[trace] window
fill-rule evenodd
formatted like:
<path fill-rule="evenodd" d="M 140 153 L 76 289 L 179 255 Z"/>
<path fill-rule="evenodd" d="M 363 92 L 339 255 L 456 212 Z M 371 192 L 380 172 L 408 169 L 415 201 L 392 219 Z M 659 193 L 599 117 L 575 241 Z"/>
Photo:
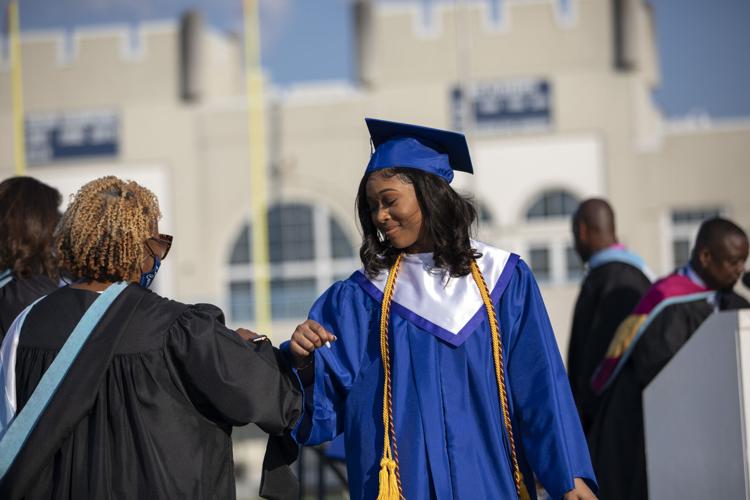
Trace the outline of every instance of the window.
<path fill-rule="evenodd" d="M 333 258 L 351 258 L 356 257 L 351 243 L 345 233 L 343 229 L 334 218 L 329 218 L 330 230 L 330 242 Z"/>
<path fill-rule="evenodd" d="M 698 226 L 705 220 L 717 217 L 722 214 L 722 210 L 715 207 L 713 208 L 708 208 L 692 210 L 676 210 L 672 211 L 671 218 L 673 224 L 697 224 Z"/>
<path fill-rule="evenodd" d="M 297 318 L 304 319 L 318 294 L 315 278 L 302 278 L 300 279 L 272 279 L 271 284 L 271 312 L 273 318 Z"/>
<path fill-rule="evenodd" d="M 251 262 L 251 244 L 250 225 L 244 225 L 239 236 L 237 238 L 234 243 L 230 258 L 230 264 L 243 264 Z"/>
<path fill-rule="evenodd" d="M 672 243 L 673 261 L 673 267 L 680 267 L 685 265 L 689 261 L 690 255 L 690 239 L 686 238 L 675 238 Z"/>
<path fill-rule="evenodd" d="M 291 204 L 272 207 L 268 212 L 269 259 L 271 263 L 291 261 L 314 260 L 313 207 L 305 205 Z"/>
<path fill-rule="evenodd" d="M 671 243 L 672 263 L 673 268 L 681 267 L 689 261 L 691 249 L 701 223 L 705 220 L 722 215 L 722 209 L 717 207 L 703 207 L 705 208 L 672 210 L 671 215 L 671 219 L 672 239 Z"/>
<path fill-rule="evenodd" d="M 530 221 L 537 220 L 555 218 L 568 218 L 574 213 L 578 205 L 578 199 L 567 191 L 561 190 L 549 190 L 541 194 L 531 205 L 526 214 L 526 218 Z"/>
<path fill-rule="evenodd" d="M 549 281 L 551 277 L 550 254 L 549 249 L 545 247 L 536 246 L 538 247 L 530 247 L 529 252 L 530 266 L 537 280 L 541 282 Z"/>
<path fill-rule="evenodd" d="M 252 288 L 252 283 L 249 281 L 232 281 L 230 284 L 230 309 L 231 318 L 235 321 L 251 321 L 255 316 Z"/>
<path fill-rule="evenodd" d="M 343 228 L 325 207 L 294 203 L 272 206 L 268 212 L 268 244 L 271 278 L 271 312 L 273 320 L 303 319 L 317 296 L 335 280 L 349 275 L 358 264 L 354 247 Z M 246 224 L 241 227 L 230 252 L 229 263 L 229 309 L 232 321 L 245 322 L 252 321 L 255 315 L 253 297 L 252 242 L 252 228 Z"/>
<path fill-rule="evenodd" d="M 491 210 L 489 208 L 485 203 L 481 202 L 476 202 L 475 207 L 476 205 L 478 216 L 478 222 L 482 225 L 489 225 L 493 223 L 493 219 Z"/>
<path fill-rule="evenodd" d="M 571 218 L 579 203 L 578 198 L 568 191 L 560 189 L 542 191 L 533 201 L 525 214 L 529 237 L 532 243 L 528 248 L 529 263 L 537 280 L 546 284 L 559 284 L 578 281 L 583 273 L 583 266 L 571 243 Z"/>
<path fill-rule="evenodd" d="M 270 284 L 271 292 L 271 316 L 276 319 L 298 318 L 303 319 L 307 314 L 311 305 L 317 297 L 318 291 L 315 278 L 304 278 L 300 279 L 272 279 Z M 244 281 L 230 281 L 230 312 L 233 321 L 253 321 L 255 313 L 255 306 L 253 298 L 253 285 L 249 279 Z"/>

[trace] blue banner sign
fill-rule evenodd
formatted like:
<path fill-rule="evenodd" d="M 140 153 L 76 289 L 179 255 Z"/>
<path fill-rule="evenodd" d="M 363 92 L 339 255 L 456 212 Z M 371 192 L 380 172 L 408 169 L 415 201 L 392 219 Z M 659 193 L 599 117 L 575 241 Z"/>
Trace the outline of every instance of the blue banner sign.
<path fill-rule="evenodd" d="M 117 156 L 119 149 L 119 118 L 116 112 L 108 111 L 79 111 L 77 112 L 43 113 L 27 115 L 25 124 L 27 161 L 31 164 L 42 164 L 58 161 Z"/>
<path fill-rule="evenodd" d="M 470 128 L 475 131 L 509 130 L 546 128 L 551 125 L 552 117 L 551 86 L 548 81 L 541 79 L 513 79 L 493 82 L 475 82 L 463 87 L 457 85 L 452 92 L 452 105 L 453 125 L 456 129 L 463 130 Z"/>

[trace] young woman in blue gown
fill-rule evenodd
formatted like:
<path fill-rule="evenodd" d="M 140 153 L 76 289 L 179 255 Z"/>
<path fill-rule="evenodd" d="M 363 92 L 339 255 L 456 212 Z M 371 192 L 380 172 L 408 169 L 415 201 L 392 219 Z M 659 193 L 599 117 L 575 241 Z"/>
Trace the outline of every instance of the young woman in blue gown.
<path fill-rule="evenodd" d="M 344 434 L 350 490 L 352 499 L 391 498 L 425 499 L 536 498 L 535 477 L 554 499 L 593 499 L 596 486 L 587 447 L 544 303 L 531 271 L 519 256 L 469 238 L 477 213 L 472 203 L 449 187 L 455 170 L 472 171 L 468 148 L 462 134 L 411 125 L 367 119 L 374 149 L 357 194 L 357 209 L 363 235 L 360 255 L 364 266 L 347 279 L 333 284 L 315 303 L 306 322 L 300 325 L 284 347 L 293 357 L 305 391 L 304 411 L 292 434 L 299 444 L 317 444 Z"/>

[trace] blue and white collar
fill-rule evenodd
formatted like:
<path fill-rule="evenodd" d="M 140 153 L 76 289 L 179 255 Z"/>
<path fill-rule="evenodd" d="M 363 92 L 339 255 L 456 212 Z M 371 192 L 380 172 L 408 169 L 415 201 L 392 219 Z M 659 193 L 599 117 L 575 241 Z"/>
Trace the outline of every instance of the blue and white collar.
<path fill-rule="evenodd" d="M 708 289 L 711 288 L 707 286 L 704 281 L 697 273 L 692 267 L 689 263 L 678 269 L 677 273 L 686 277 L 694 283 L 699 286 Z M 712 294 L 708 296 L 707 301 L 714 306 L 715 311 L 718 311 L 719 304 L 718 299 L 716 293 L 712 293 Z"/>
<path fill-rule="evenodd" d="M 393 312 L 454 346 L 460 346 L 485 318 L 486 314 L 479 290 L 471 274 L 451 279 L 445 272 L 435 269 L 432 253 L 404 255 L 395 288 L 392 305 Z M 489 287 L 492 299 L 495 304 L 507 286 L 519 257 L 515 254 L 472 240 L 472 247 L 482 254 L 477 263 Z M 381 302 L 389 271 L 384 271 L 374 279 L 368 279 L 361 269 L 353 277 L 374 300 Z"/>
<path fill-rule="evenodd" d="M 587 264 L 587 270 L 591 271 L 596 268 L 611 262 L 618 262 L 630 265 L 638 269 L 652 282 L 656 279 L 656 275 L 652 272 L 643 259 L 638 255 L 632 252 L 620 244 L 616 244 L 593 254 L 590 258 Z"/>
<path fill-rule="evenodd" d="M 692 282 L 701 287 L 708 289 L 708 287 L 703 280 L 697 273 L 688 263 L 678 270 L 678 274 L 685 276 L 691 280 Z"/>

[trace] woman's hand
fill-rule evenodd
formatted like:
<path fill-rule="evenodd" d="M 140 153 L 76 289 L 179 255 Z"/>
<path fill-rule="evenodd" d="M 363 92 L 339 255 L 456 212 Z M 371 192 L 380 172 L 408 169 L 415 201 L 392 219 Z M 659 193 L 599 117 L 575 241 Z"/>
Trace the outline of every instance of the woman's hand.
<path fill-rule="evenodd" d="M 566 493 L 563 500 L 596 500 L 597 498 L 583 480 L 579 478 L 575 478 L 574 483 L 574 489 Z"/>
<path fill-rule="evenodd" d="M 248 329 L 242 328 L 238 328 L 236 331 L 237 334 L 245 340 L 251 342 L 255 339 L 259 337 L 260 337 L 260 335 Z"/>
<path fill-rule="evenodd" d="M 290 350 L 294 358 L 295 365 L 299 368 L 308 363 L 308 357 L 317 349 L 329 342 L 335 341 L 336 337 L 325 329 L 319 323 L 309 319 L 297 326 L 292 335 L 290 343 Z"/>

